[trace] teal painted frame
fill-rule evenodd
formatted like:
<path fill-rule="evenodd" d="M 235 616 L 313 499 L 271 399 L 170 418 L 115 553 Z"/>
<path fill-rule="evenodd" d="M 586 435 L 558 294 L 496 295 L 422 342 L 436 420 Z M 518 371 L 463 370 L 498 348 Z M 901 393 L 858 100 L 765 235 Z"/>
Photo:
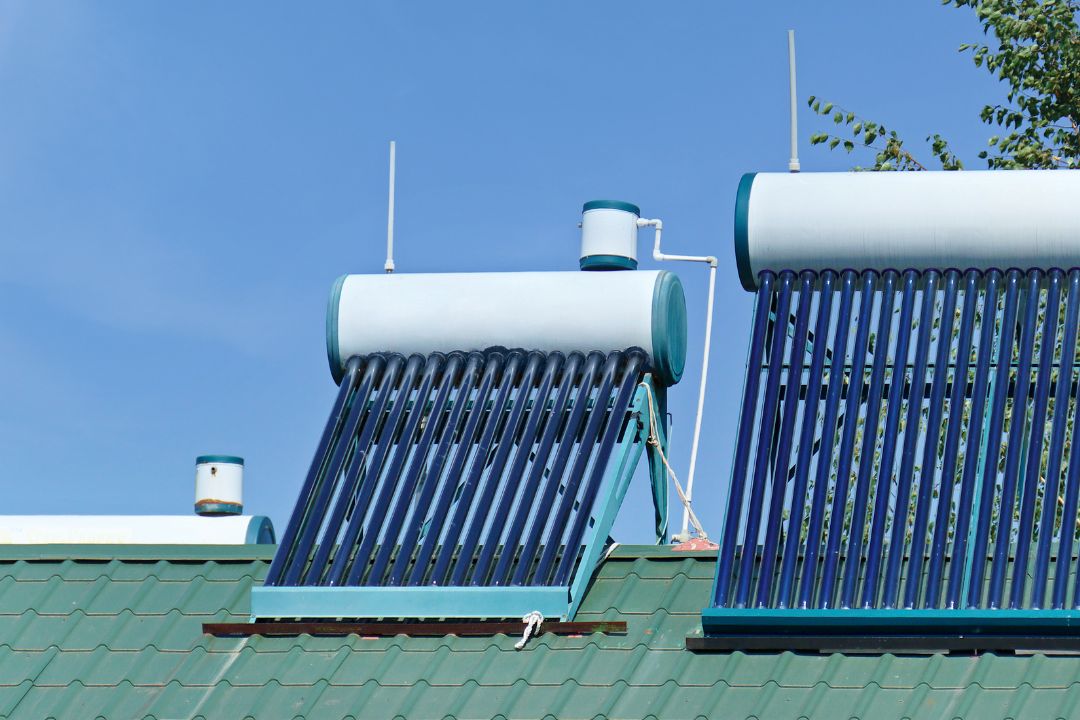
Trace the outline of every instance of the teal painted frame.
<path fill-rule="evenodd" d="M 754 179 L 757 173 L 746 173 L 742 177 L 738 186 L 736 200 L 734 224 L 734 250 L 738 273 L 742 287 L 749 292 L 754 292 L 757 288 L 757 279 L 752 272 L 749 250 L 749 207 Z"/>
<path fill-rule="evenodd" d="M 655 524 L 655 545 L 665 545 L 668 541 L 669 487 L 668 473 L 663 461 L 663 456 L 652 447 L 648 445 L 647 452 L 651 488 L 653 497 Z M 653 429 L 658 439 L 659 444 L 665 456 L 668 449 L 666 433 L 666 421 L 668 409 L 667 396 L 667 388 L 662 385 L 658 387 L 649 378 L 646 383 L 653 391 L 657 407 L 658 425 Z M 646 412 L 645 417 L 649 424 L 645 426 L 647 440 L 651 419 Z"/>
<path fill-rule="evenodd" d="M 426 587 L 253 587 L 251 598 L 251 613 L 253 617 L 353 618 L 491 618 L 520 617 L 537 609 L 547 617 L 561 617 L 567 610 L 569 588 L 565 586 L 539 587 Z"/>
<path fill-rule="evenodd" d="M 602 554 L 609 534 L 647 440 L 649 424 L 647 392 L 654 390 L 651 374 L 646 374 L 631 401 L 629 422 L 624 429 L 624 441 L 620 446 L 620 451 L 613 464 L 609 466 L 604 484 L 608 486 L 608 494 L 598 514 L 594 516 L 594 522 L 585 545 L 585 549 L 571 584 L 570 601 L 565 617 L 569 619 L 575 615 Z M 628 433 L 634 433 L 634 442 L 628 442 Z"/>
<path fill-rule="evenodd" d="M 1080 610 L 1014 609 L 978 610 L 936 609 L 784 609 L 733 608 L 705 608 L 702 612 L 702 627 L 705 635 L 850 635 L 970 635 L 975 634 L 1020 635 L 1049 631 L 1056 635 L 1080 635 Z"/>
<path fill-rule="evenodd" d="M 251 618 L 293 617 L 316 618 L 518 618 L 536 609 L 548 618 L 571 619 L 576 612 L 604 550 L 608 536 L 646 443 L 649 427 L 647 389 L 654 388 L 651 374 L 646 374 L 632 399 L 622 441 L 608 468 L 603 484 L 608 490 L 599 511 L 592 516 L 592 526 L 587 532 L 584 551 L 570 586 L 450 587 L 446 586 L 398 587 L 253 587 L 251 593 Z M 658 436 L 664 438 L 661 427 Z"/>
<path fill-rule="evenodd" d="M 339 385 L 344 375 L 344 367 L 340 353 L 338 333 L 339 329 L 339 317 L 340 297 L 343 287 L 348 275 L 342 275 L 337 278 L 332 286 L 327 306 L 326 317 L 326 343 L 328 364 L 335 383 Z"/>

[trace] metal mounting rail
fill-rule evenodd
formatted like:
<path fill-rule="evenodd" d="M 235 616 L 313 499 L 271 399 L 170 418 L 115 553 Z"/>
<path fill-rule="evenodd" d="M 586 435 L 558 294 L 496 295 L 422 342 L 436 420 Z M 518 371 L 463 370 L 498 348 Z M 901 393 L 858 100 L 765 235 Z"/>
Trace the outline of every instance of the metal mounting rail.
<path fill-rule="evenodd" d="M 1011 635 L 980 634 L 974 635 L 880 635 L 866 634 L 789 636 L 773 634 L 722 636 L 691 636 L 686 638 L 686 649 L 695 652 L 781 652 L 925 654 L 953 653 L 974 654 L 985 652 L 1003 653 L 1046 652 L 1080 654 L 1080 637 L 1073 635 L 1047 635 L 1043 634 Z"/>
<path fill-rule="evenodd" d="M 315 636 L 338 636 L 353 635 L 373 637 L 391 637 L 399 635 L 414 637 L 439 637 L 451 635 L 463 637 L 493 636 L 499 634 L 520 635 L 522 631 L 521 622 L 382 622 L 355 623 L 351 622 L 299 622 L 207 623 L 203 624 L 203 633 L 218 636 L 295 636 L 303 634 Z M 572 635 L 586 635 L 594 633 L 613 634 L 626 634 L 628 623 L 619 621 L 575 622 L 555 622 L 543 622 L 539 634 Z"/>

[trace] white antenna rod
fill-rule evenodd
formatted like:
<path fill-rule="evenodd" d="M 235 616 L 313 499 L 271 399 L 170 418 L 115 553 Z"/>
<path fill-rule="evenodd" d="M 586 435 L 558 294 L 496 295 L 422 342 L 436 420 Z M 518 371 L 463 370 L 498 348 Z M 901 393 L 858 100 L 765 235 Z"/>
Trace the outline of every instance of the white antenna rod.
<path fill-rule="evenodd" d="M 797 102 L 796 79 L 795 40 L 795 30 L 788 30 L 789 79 L 790 91 L 790 141 L 791 147 L 789 163 L 789 172 L 796 173 L 800 171 L 800 163 L 798 158 L 797 141 Z"/>
<path fill-rule="evenodd" d="M 384 267 L 385 273 L 393 273 L 395 269 L 393 257 L 394 216 L 395 188 L 396 143 L 392 140 L 390 144 L 389 187 L 388 212 L 387 233 L 387 255 Z"/>

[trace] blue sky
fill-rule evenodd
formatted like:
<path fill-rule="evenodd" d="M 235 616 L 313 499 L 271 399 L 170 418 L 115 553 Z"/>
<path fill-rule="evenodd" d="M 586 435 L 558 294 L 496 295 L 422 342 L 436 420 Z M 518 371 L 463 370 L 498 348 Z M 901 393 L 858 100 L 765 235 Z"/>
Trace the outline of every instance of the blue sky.
<path fill-rule="evenodd" d="M 384 255 L 387 141 L 398 140 L 397 263 L 400 272 L 575 269 L 581 202 L 596 198 L 623 198 L 664 219 L 667 251 L 720 256 L 715 341 L 695 504 L 708 531 L 718 532 L 731 455 L 752 298 L 739 287 L 731 248 L 734 193 L 742 172 L 786 170 L 788 151 L 786 28 L 797 30 L 800 97 L 824 96 L 899 129 L 919 146 L 929 132 L 942 132 L 974 168 L 988 133 L 977 119 L 982 103 L 1002 97 L 1001 88 L 955 47 L 982 37 L 973 15 L 934 2 L 610 3 L 74 3 L 0 0 L 0 478 L 4 513 L 190 513 L 195 455 L 226 452 L 246 457 L 246 510 L 269 515 L 282 530 L 335 393 L 325 359 L 324 314 L 329 284 L 343 272 L 380 272 Z M 690 302 L 690 366 L 673 395 L 675 468 L 685 475 L 700 362 L 706 273 L 699 265 L 677 266 Z M 651 513 L 643 483 L 628 498 L 615 532 L 621 541 L 648 541 Z M 823 123 L 802 109 L 800 122 L 804 171 L 846 170 L 855 161 L 804 142 Z M 642 268 L 654 268 L 642 233 Z"/>

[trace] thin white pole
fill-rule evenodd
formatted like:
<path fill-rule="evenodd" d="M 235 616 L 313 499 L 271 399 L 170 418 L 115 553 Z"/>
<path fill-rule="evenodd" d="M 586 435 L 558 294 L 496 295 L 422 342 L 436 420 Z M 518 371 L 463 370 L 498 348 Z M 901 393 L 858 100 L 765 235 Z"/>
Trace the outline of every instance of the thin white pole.
<path fill-rule="evenodd" d="M 789 171 L 795 173 L 800 172 L 800 163 L 798 158 L 797 141 L 797 102 L 796 79 L 795 40 L 795 30 L 788 30 L 789 81 L 790 91 L 790 148 Z"/>
<path fill-rule="evenodd" d="M 388 216 L 387 227 L 387 254 L 384 269 L 386 273 L 393 273 L 395 269 L 393 257 L 393 250 L 395 195 L 396 142 L 391 139 L 390 144 L 389 177 Z"/>

